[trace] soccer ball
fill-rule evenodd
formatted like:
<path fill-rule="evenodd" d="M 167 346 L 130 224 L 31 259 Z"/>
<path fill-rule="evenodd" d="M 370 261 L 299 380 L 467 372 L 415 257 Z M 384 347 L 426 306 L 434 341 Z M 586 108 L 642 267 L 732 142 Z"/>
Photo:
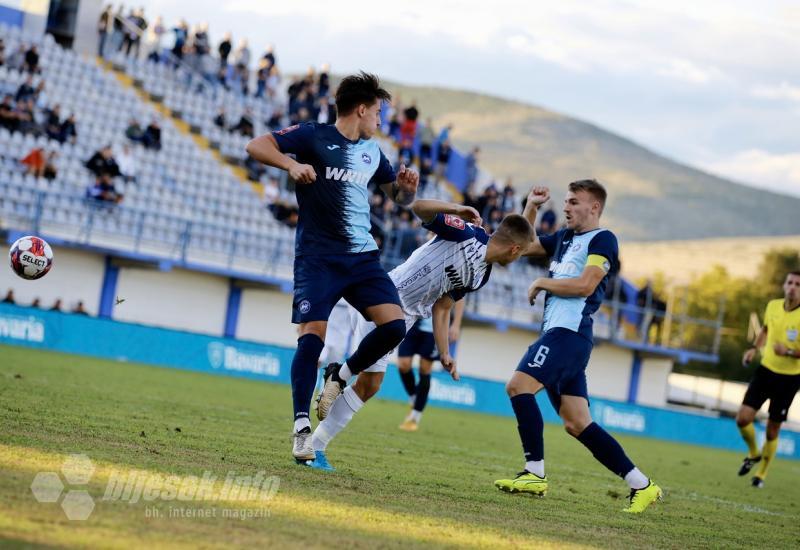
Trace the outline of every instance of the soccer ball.
<path fill-rule="evenodd" d="M 39 237 L 33 236 L 26 236 L 17 240 L 11 247 L 9 251 L 9 259 L 12 270 L 20 277 L 24 279 L 31 280 L 39 279 L 48 273 L 52 266 L 53 260 L 53 253 L 49 244 Z"/>

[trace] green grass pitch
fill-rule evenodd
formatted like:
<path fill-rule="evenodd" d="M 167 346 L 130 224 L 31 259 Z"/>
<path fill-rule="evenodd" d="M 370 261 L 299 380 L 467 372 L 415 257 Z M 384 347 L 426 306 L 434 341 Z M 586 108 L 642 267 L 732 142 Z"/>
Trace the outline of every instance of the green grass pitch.
<path fill-rule="evenodd" d="M 546 427 L 546 460 L 551 489 L 545 498 L 508 495 L 494 489 L 493 480 L 520 471 L 522 456 L 513 419 L 431 408 L 425 413 L 419 433 L 407 434 L 396 429 L 408 408 L 398 403 L 370 401 L 329 449 L 328 456 L 338 472 L 323 473 L 294 465 L 290 455 L 291 398 L 288 386 L 0 346 L 0 546 L 43 547 L 332 547 L 375 548 L 441 547 L 764 548 L 800 548 L 800 462 L 777 459 L 763 490 L 752 489 L 748 480 L 736 476 L 741 454 L 625 436 L 619 438 L 636 464 L 665 489 L 665 500 L 635 518 L 621 512 L 628 494 L 624 483 L 602 468 L 581 445 L 553 424 Z M 250 502 L 152 500 L 135 502 L 101 499 L 113 472 L 197 476 L 208 470 L 221 481 L 231 471 L 248 476 L 261 470 L 280 479 L 278 491 L 269 501 Z M 86 453 L 97 467 L 86 489 L 97 504 L 86 521 L 68 521 L 58 503 L 38 503 L 29 488 L 37 472 L 58 470 L 69 453 Z"/>

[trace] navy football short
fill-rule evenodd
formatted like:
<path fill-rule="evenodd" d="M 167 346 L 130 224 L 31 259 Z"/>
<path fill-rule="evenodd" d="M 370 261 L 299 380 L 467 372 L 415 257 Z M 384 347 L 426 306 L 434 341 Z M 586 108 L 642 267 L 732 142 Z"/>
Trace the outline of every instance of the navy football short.
<path fill-rule="evenodd" d="M 557 412 L 560 408 L 562 394 L 588 398 L 587 382 L 585 373 L 593 345 L 589 339 L 575 332 L 565 328 L 554 328 L 543 333 L 537 341 L 529 347 L 527 352 L 520 362 L 516 370 L 520 371 L 531 376 L 544 385 L 553 406 Z"/>
<path fill-rule="evenodd" d="M 366 309 L 372 306 L 391 303 L 400 306 L 401 302 L 395 286 L 380 263 L 379 250 L 355 254 L 319 255 L 296 256 L 294 264 L 294 290 L 292 322 L 296 324 L 314 321 L 327 321 L 332 310 L 338 300 L 342 297 L 366 318 Z"/>
<path fill-rule="evenodd" d="M 417 354 L 424 359 L 432 361 L 438 359 L 438 353 L 436 349 L 433 333 L 420 330 L 416 324 L 408 331 L 398 350 L 398 357 L 412 357 Z"/>

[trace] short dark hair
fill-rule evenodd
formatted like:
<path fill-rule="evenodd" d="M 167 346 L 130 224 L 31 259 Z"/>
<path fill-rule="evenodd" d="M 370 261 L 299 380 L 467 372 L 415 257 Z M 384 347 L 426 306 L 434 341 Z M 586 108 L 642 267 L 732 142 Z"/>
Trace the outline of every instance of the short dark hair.
<path fill-rule="evenodd" d="M 792 270 L 787 273 L 787 278 L 791 275 L 800 277 L 800 270 Z"/>
<path fill-rule="evenodd" d="M 498 238 L 507 242 L 518 244 L 522 246 L 526 243 L 532 241 L 534 236 L 534 230 L 532 226 L 526 218 L 519 214 L 508 214 L 503 219 L 498 227 L 491 237 Z"/>
<path fill-rule="evenodd" d="M 576 194 L 579 191 L 584 191 L 592 195 L 595 199 L 599 201 L 601 205 L 601 213 L 604 208 L 607 197 L 607 192 L 603 185 L 602 185 L 597 181 L 593 179 L 587 179 L 570 182 L 568 190 Z"/>
<path fill-rule="evenodd" d="M 335 94 L 335 103 L 338 116 L 345 116 L 349 114 L 361 104 L 371 105 L 377 100 L 391 101 L 391 94 L 380 86 L 380 81 L 376 75 L 362 71 L 358 74 L 346 76 L 341 82 Z"/>

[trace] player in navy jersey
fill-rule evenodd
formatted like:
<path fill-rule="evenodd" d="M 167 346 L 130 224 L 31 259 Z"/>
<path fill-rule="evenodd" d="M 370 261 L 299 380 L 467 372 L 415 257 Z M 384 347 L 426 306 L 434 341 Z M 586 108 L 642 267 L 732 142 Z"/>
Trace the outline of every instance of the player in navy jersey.
<path fill-rule="evenodd" d="M 366 368 L 399 344 L 406 332 L 403 313 L 397 290 L 380 264 L 378 247 L 370 234 L 369 183 L 376 184 L 399 205 L 407 206 L 413 202 L 419 179 L 417 172 L 401 166 L 397 175 L 373 138 L 379 126 L 381 103 L 391 98 L 375 76 L 363 72 L 343 79 L 336 93 L 337 120 L 334 125 L 304 123 L 256 138 L 247 145 L 247 152 L 258 161 L 287 171 L 295 182 L 299 211 L 296 240 L 292 323 L 299 324 L 299 339 L 291 370 L 295 422 L 293 455 L 298 462 L 314 459 L 310 442 L 311 428 L 309 412 L 317 375 L 317 363 L 323 348 L 329 314 L 341 297 L 377 326 L 361 342 L 346 364 L 356 369 Z"/>
<path fill-rule="evenodd" d="M 471 207 L 432 200 L 417 200 L 412 209 L 423 221 L 423 225 L 437 236 L 415 250 L 409 258 L 389 274 L 397 288 L 405 315 L 406 328 L 410 328 L 420 319 L 433 318 L 433 336 L 441 365 L 458 381 L 456 362 L 450 354 L 449 343 L 450 314 L 455 303 L 463 299 L 467 293 L 478 291 L 488 282 L 493 264 L 507 265 L 521 257 L 531 244 L 535 235 L 531 222 L 535 219 L 535 205 L 547 200 L 549 193 L 546 188 L 536 188 L 529 196 L 529 205 L 524 215 L 508 214 L 491 237 L 479 226 L 467 222 L 481 222 L 477 212 Z M 389 360 L 388 353 L 368 368 L 357 372 L 355 383 L 349 384 L 351 373 L 334 363 L 325 368 L 325 386 L 318 400 L 317 414 L 322 421 L 313 432 L 312 444 L 316 458 L 307 464 L 315 469 L 332 470 L 327 460 L 326 449 L 331 440 L 348 425 L 353 416 L 380 388 Z M 356 338 L 372 329 L 370 324 L 351 310 L 351 326 Z"/>
<path fill-rule="evenodd" d="M 514 478 L 497 480 L 494 486 L 509 493 L 525 492 L 544 496 L 548 486 L 544 464 L 543 420 L 534 394 L 545 388 L 552 404 L 562 419 L 567 432 L 589 449 L 597 460 L 628 483 L 631 491 L 626 512 L 639 513 L 661 497 L 661 489 L 636 468 L 615 439 L 591 419 L 585 371 L 592 348 L 592 316 L 600 306 L 605 292 L 609 272 L 618 270 L 618 244 L 613 232 L 600 228 L 599 221 L 606 199 L 606 190 L 595 180 L 582 180 L 570 183 L 564 209 L 567 227 L 553 234 L 538 237 L 524 254 L 529 255 L 546 255 L 552 259 L 549 277 L 535 280 L 528 291 L 531 305 L 541 291 L 546 293 L 544 318 L 540 338 L 529 348 L 506 387 L 516 417 L 526 461 L 525 469 Z"/>

